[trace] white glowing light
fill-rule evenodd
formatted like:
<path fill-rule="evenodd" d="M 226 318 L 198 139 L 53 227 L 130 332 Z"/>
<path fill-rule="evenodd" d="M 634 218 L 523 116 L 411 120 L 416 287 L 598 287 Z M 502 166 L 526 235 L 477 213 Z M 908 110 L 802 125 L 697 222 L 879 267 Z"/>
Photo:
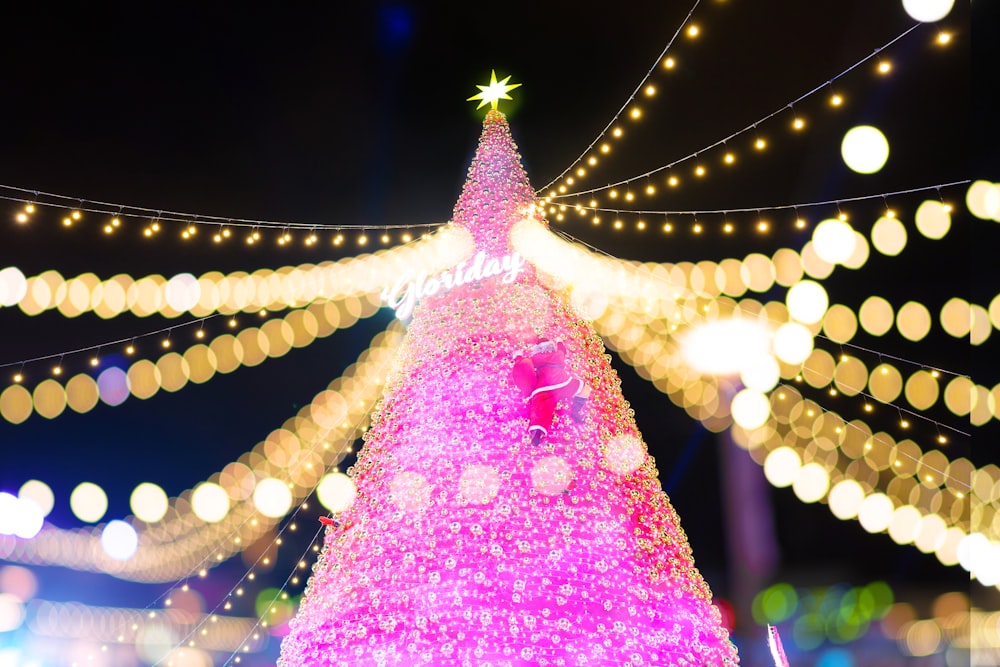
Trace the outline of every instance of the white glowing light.
<path fill-rule="evenodd" d="M 945 17 L 951 10 L 955 0 L 902 0 L 902 4 L 904 9 L 909 16 L 915 20 L 922 22 L 935 22 Z"/>
<path fill-rule="evenodd" d="M 108 503 L 107 497 L 102 488 L 92 482 L 82 482 L 72 492 L 70 498 L 71 509 L 76 517 L 82 521 L 92 523 L 99 521 L 107 511 Z"/>
<path fill-rule="evenodd" d="M 1000 544 L 992 541 L 981 533 L 972 533 L 966 537 L 959 543 L 958 552 L 959 562 L 961 566 L 972 574 L 982 585 L 987 586 L 1000 584 Z"/>
<path fill-rule="evenodd" d="M 951 223 L 950 214 L 946 207 L 939 200 L 925 200 L 918 208 L 915 216 L 915 220 L 918 231 L 927 238 L 938 240 L 944 237 L 950 229 Z"/>
<path fill-rule="evenodd" d="M 992 586 L 1000 584 L 1000 544 L 992 541 L 977 533 L 981 538 L 969 544 L 967 559 L 970 573 L 984 586 Z M 970 534 L 969 538 L 974 537 Z"/>
<path fill-rule="evenodd" d="M 787 487 L 793 484 L 801 466 L 801 458 L 795 450 L 786 446 L 782 446 L 771 451 L 765 459 L 764 468 L 765 475 L 769 482 L 776 487 L 781 488 Z"/>
<path fill-rule="evenodd" d="M 18 497 L 22 499 L 28 499 L 35 503 L 41 511 L 43 517 L 48 515 L 51 512 L 54 505 L 54 495 L 50 487 L 40 480 L 29 480 L 22 485 L 18 492 Z"/>
<path fill-rule="evenodd" d="M 258 482 L 253 493 L 253 501 L 255 506 L 261 513 L 270 518 L 281 518 L 290 510 L 293 499 L 291 491 L 286 483 L 274 478 L 265 478 Z"/>
<path fill-rule="evenodd" d="M 102 548 L 107 555 L 114 560 L 125 561 L 129 559 L 136 553 L 138 546 L 138 536 L 134 528 L 129 524 L 120 520 L 112 520 L 103 529 L 100 540 Z"/>
<path fill-rule="evenodd" d="M 44 522 L 44 517 L 40 508 L 32 500 L 18 498 L 17 502 L 18 504 L 14 521 L 14 535 L 23 539 L 32 539 L 40 532 Z"/>
<path fill-rule="evenodd" d="M 853 228 L 847 222 L 837 219 L 827 219 L 820 222 L 813 231 L 812 239 L 815 252 L 823 260 L 831 264 L 840 264 L 850 258 L 854 251 L 856 240 Z"/>
<path fill-rule="evenodd" d="M 606 447 L 604 455 L 604 467 L 613 472 L 621 475 L 631 473 L 640 467 L 646 458 L 646 449 L 639 438 L 629 435 L 623 435 L 611 439 Z"/>
<path fill-rule="evenodd" d="M 418 473 L 410 471 L 405 471 L 396 475 L 390 484 L 390 496 L 392 501 L 401 509 L 408 511 L 416 511 L 426 508 L 430 501 L 431 488 L 424 476 Z"/>
<path fill-rule="evenodd" d="M 811 324 L 821 321 L 825 314 L 829 305 L 829 300 L 826 290 L 818 283 L 808 280 L 802 280 L 792 286 L 786 296 L 786 304 L 792 319 L 805 324 Z"/>
<path fill-rule="evenodd" d="M 916 539 L 920 526 L 922 516 L 919 510 L 915 507 L 911 505 L 905 505 L 896 509 L 893 513 L 888 529 L 890 538 L 898 544 L 903 545 L 912 543 Z"/>
<path fill-rule="evenodd" d="M 0 492 L 0 535 L 10 535 L 14 534 L 17 510 L 19 505 L 18 498 L 9 493 L 4 492 Z"/>
<path fill-rule="evenodd" d="M 575 286 L 570 296 L 571 305 L 580 318 L 587 321 L 593 321 L 602 316 L 607 309 L 608 305 L 608 297 L 604 292 L 595 288 L 591 289 L 581 284 Z"/>
<path fill-rule="evenodd" d="M 459 490 L 463 498 L 474 504 L 486 504 L 495 498 L 499 490 L 500 480 L 496 469 L 487 465 L 473 464 L 468 466 L 462 471 L 459 481 Z"/>
<path fill-rule="evenodd" d="M 813 337 L 810 331 L 802 325 L 794 322 L 789 322 L 780 326 L 775 332 L 773 343 L 774 353 L 776 357 L 788 364 L 795 365 L 803 363 L 809 356 L 813 349 Z"/>
<path fill-rule="evenodd" d="M 149 524 L 159 522 L 165 515 L 169 506 L 169 500 L 164 490 L 156 484 L 145 482 L 138 485 L 133 491 L 130 497 L 130 506 L 135 517 Z"/>
<path fill-rule="evenodd" d="M 333 472 L 324 476 L 317 488 L 317 495 L 320 503 L 331 513 L 338 513 L 346 510 L 352 506 L 357 495 L 357 488 L 352 478 L 342 472 Z"/>
<path fill-rule="evenodd" d="M 572 469 L 565 460 L 557 456 L 550 456 L 539 459 L 530 472 L 532 484 L 538 492 L 548 495 L 560 494 L 567 489 L 573 477 Z"/>
<path fill-rule="evenodd" d="M 886 164 L 889 154 L 889 144 L 883 133 L 875 127 L 869 126 L 856 126 L 847 132 L 842 140 L 841 149 L 842 157 L 849 168 L 858 173 L 865 174 L 877 173 Z"/>
<path fill-rule="evenodd" d="M 0 593 L 0 633 L 13 631 L 20 627 L 25 617 L 25 611 L 22 602 L 16 597 L 7 593 Z"/>
<path fill-rule="evenodd" d="M 43 527 L 44 518 L 41 509 L 30 499 L 17 497 L 9 493 L 0 492 L 0 535 L 11 535 L 26 539 L 33 539 Z"/>
<path fill-rule="evenodd" d="M 896 218 L 883 216 L 877 220 L 871 231 L 871 242 L 879 252 L 887 256 L 897 256 L 905 248 L 907 241 L 907 234 L 906 229 L 902 222 Z"/>
<path fill-rule="evenodd" d="M 793 491 L 800 500 L 806 503 L 813 503 L 822 499 L 826 494 L 829 488 L 829 473 L 820 463 L 810 462 L 801 467 L 798 471 L 793 484 Z"/>
<path fill-rule="evenodd" d="M 966 195 L 966 203 L 969 210 L 978 218 L 988 220 L 1000 220 L 1000 185 L 984 180 L 978 180 L 971 184 Z"/>
<path fill-rule="evenodd" d="M 6 267 L 0 271 L 0 307 L 9 307 L 18 303 L 27 294 L 26 276 L 16 267 Z"/>
<path fill-rule="evenodd" d="M 770 415 L 770 403 L 766 395 L 756 390 L 744 388 L 734 395 L 731 405 L 731 411 L 734 421 L 743 428 L 750 430 L 760 427 L 766 423 Z"/>
<path fill-rule="evenodd" d="M 931 513 L 922 518 L 918 528 L 917 533 L 914 538 L 914 543 L 921 552 L 925 553 L 934 553 L 943 543 L 946 537 L 947 526 L 943 518 L 938 513 Z"/>
<path fill-rule="evenodd" d="M 770 341 L 768 329 L 758 321 L 745 318 L 731 318 L 729 319 L 718 319 L 694 326 L 684 333 L 681 339 L 681 355 L 687 365 L 702 373 L 716 375 L 727 375 L 739 373 L 742 368 L 756 364 L 760 359 L 770 356 Z"/>
<path fill-rule="evenodd" d="M 858 519 L 863 528 L 870 533 L 880 533 L 889 527 L 894 511 L 893 501 L 883 493 L 875 493 L 865 498 L 859 510 Z"/>
<path fill-rule="evenodd" d="M 830 491 L 828 501 L 831 512 L 838 518 L 842 520 L 852 519 L 857 516 L 866 493 L 863 488 L 856 480 L 846 479 L 837 483 Z"/>
<path fill-rule="evenodd" d="M 172 277 L 165 285 L 165 298 L 168 305 L 177 312 L 184 312 L 196 306 L 201 296 L 201 286 L 196 277 L 189 273 L 182 273 Z"/>
<path fill-rule="evenodd" d="M 225 490 L 217 484 L 210 482 L 203 482 L 196 487 L 191 496 L 191 503 L 194 514 L 203 521 L 210 523 L 216 523 L 223 520 L 228 513 L 230 506 L 230 499 Z"/>
<path fill-rule="evenodd" d="M 958 551 L 959 564 L 964 569 L 971 572 L 975 563 L 984 549 L 988 549 L 989 545 L 989 540 L 984 534 L 976 532 L 970 534 L 963 538 L 959 544 Z"/>
<path fill-rule="evenodd" d="M 776 386 L 780 379 L 780 366 L 773 356 L 768 355 L 760 357 L 746 364 L 740 371 L 740 379 L 745 388 L 767 393 Z"/>

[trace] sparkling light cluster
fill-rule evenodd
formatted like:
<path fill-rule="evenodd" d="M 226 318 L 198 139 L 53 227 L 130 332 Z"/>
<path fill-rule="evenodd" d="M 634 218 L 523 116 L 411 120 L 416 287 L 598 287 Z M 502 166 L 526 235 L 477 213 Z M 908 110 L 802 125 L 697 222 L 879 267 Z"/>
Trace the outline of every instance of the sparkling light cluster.
<path fill-rule="evenodd" d="M 512 284 L 483 280 L 428 298 L 417 307 L 401 354 L 352 475 L 358 484 L 357 501 L 339 516 L 345 527 L 329 529 L 304 600 L 282 648 L 281 665 L 377 665 L 653 664 L 732 665 L 737 661 L 707 587 L 694 565 L 687 540 L 659 483 L 599 337 L 559 294 L 540 284 L 529 268 Z M 526 215 L 531 192 L 502 114 L 490 112 L 454 218 L 456 226 L 468 226 L 479 250 L 499 255 L 510 250 L 509 226 Z M 511 378 L 515 353 L 526 351 L 539 337 L 561 340 L 569 351 L 568 365 L 593 390 L 581 423 L 560 409 L 545 441 L 537 447 L 527 442 L 527 406 Z"/>

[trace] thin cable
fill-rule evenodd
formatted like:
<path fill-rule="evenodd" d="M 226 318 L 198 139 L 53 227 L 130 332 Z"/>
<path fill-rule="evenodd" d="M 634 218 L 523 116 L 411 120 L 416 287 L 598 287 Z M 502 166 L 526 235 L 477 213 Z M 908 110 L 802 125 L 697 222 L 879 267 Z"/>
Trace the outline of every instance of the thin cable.
<path fill-rule="evenodd" d="M 743 207 L 728 207 L 724 209 L 661 210 L 648 210 L 596 207 L 577 205 L 566 205 L 569 207 L 598 212 L 629 213 L 641 215 L 693 215 L 720 214 L 783 210 L 824 206 L 861 201 L 880 198 L 892 197 L 962 185 L 969 184 L 971 179 L 963 180 L 884 193 L 826 200 L 822 201 L 779 205 Z"/>
<path fill-rule="evenodd" d="M 652 74 L 657 68 L 665 55 L 689 20 L 701 0 L 696 0 L 684 19 L 650 68 L 627 100 L 599 134 L 575 160 L 558 175 L 537 191 L 536 194 L 546 189 L 561 178 L 582 160 L 582 159 L 607 132 L 610 127 L 619 119 L 622 113 L 635 98 L 640 89 L 644 86 Z"/>
<path fill-rule="evenodd" d="M 600 187 L 563 194 L 553 194 L 552 199 L 575 196 L 580 196 L 627 184 L 650 176 L 671 168 L 682 162 L 696 157 L 700 154 L 726 143 L 730 140 L 744 133 L 754 129 L 760 124 L 785 111 L 797 103 L 825 88 L 872 58 L 877 56 L 880 52 L 912 32 L 922 25 L 918 23 L 902 33 L 835 76 L 769 114 L 726 137 L 688 155 L 665 165 L 658 167 L 639 175 Z M 551 186 L 552 181 L 536 193 L 540 195 L 541 191 Z"/>
<path fill-rule="evenodd" d="M 0 190 L 7 190 L 60 200 L 64 200 L 68 203 L 60 203 L 3 194 L 0 194 L 0 199 L 10 201 L 38 206 L 70 208 L 80 211 L 118 217 L 146 218 L 162 222 L 181 222 L 190 224 L 219 225 L 230 227 L 258 227 L 263 228 L 321 230 L 336 231 L 345 229 L 370 230 L 420 228 L 433 228 L 447 223 L 394 224 L 386 225 L 358 224 L 331 224 L 260 220 L 189 213 L 92 200 L 0 184 Z"/>
<path fill-rule="evenodd" d="M 971 380 L 971 378 L 968 374 L 949 370 L 933 365 L 926 364 L 870 349 L 854 344 L 847 342 L 842 343 L 834 341 L 820 334 L 814 336 L 842 346 L 857 349 L 882 358 L 886 358 L 922 368 L 929 368 L 935 371 L 956 377 L 960 377 Z"/>

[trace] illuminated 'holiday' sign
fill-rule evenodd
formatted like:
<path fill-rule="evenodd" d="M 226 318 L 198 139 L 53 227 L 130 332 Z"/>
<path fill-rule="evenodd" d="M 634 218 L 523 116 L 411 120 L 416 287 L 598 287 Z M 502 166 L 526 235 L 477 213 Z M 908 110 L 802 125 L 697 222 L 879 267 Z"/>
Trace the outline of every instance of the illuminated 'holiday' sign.
<path fill-rule="evenodd" d="M 382 299 L 394 310 L 399 318 L 403 319 L 410 315 L 419 299 L 437 294 L 455 287 L 479 281 L 488 278 L 500 276 L 503 283 L 509 284 L 514 282 L 525 264 L 525 259 L 515 252 L 498 258 L 487 258 L 483 250 L 474 256 L 471 265 L 466 266 L 467 260 L 460 263 L 452 270 L 443 272 L 432 278 L 424 271 L 405 273 L 392 288 L 386 288 L 382 293 Z"/>

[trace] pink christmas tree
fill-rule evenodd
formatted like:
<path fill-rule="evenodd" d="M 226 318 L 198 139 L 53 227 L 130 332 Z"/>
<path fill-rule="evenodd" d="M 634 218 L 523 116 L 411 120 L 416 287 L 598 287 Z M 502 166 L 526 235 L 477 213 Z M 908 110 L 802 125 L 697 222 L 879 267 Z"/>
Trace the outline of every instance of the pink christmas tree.
<path fill-rule="evenodd" d="M 662 488 L 599 336 L 571 308 L 565 296 L 540 282 L 534 269 L 516 254 L 509 238 L 512 225 L 532 214 L 533 193 L 503 113 L 493 110 L 486 117 L 477 152 L 454 212 L 453 224 L 468 230 L 475 244 L 472 256 L 453 270 L 397 288 L 391 296 L 401 305 L 420 295 L 403 347 L 352 474 L 358 489 L 357 501 L 326 531 L 325 544 L 278 662 L 283 666 L 434 665 L 502 666 L 541 665 L 736 665 L 738 660 L 673 509 Z"/>

